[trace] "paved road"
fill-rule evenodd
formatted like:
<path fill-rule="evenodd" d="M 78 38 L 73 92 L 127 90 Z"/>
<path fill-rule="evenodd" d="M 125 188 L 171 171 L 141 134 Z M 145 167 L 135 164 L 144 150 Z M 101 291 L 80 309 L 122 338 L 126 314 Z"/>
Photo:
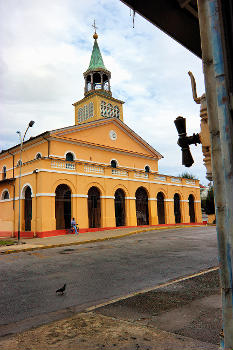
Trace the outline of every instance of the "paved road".
<path fill-rule="evenodd" d="M 76 310 L 82 310 L 87 307 L 146 288 L 152 287 L 159 283 L 165 282 L 171 279 L 190 274 L 217 265 L 217 244 L 215 227 L 197 227 L 195 228 L 168 229 L 160 231 L 152 231 L 112 241 L 85 245 L 18 253 L 0 256 L 0 308 L 1 312 L 0 325 L 12 323 L 39 315 L 46 320 L 46 314 L 77 305 Z M 62 286 L 65 281 L 67 285 L 67 291 L 65 296 L 55 296 L 56 289 Z"/>

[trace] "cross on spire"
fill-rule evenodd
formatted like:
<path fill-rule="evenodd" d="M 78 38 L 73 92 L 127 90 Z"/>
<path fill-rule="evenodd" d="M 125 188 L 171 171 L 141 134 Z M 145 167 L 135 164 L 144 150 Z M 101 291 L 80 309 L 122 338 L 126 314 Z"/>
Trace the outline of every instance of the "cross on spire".
<path fill-rule="evenodd" d="M 99 29 L 96 27 L 95 20 L 94 18 L 94 24 L 91 26 L 95 29 L 95 33 L 96 33 L 96 29 Z"/>

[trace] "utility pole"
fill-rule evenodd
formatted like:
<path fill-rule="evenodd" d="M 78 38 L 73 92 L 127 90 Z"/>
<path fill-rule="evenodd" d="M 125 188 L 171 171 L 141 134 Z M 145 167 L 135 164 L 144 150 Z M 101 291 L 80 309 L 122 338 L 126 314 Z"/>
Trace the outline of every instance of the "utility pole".
<path fill-rule="evenodd" d="M 220 0 L 198 0 L 198 11 L 202 51 L 202 58 L 205 81 L 208 115 L 208 119 L 211 143 L 212 167 L 214 186 L 215 202 L 217 221 L 216 225 L 218 238 L 218 244 L 222 298 L 223 322 L 224 339 L 221 348 L 227 350 L 233 350 L 233 293 L 232 286 L 233 252 L 232 248 L 233 238 L 233 124 L 231 114 L 231 104 L 228 87 L 227 76 L 227 63 L 225 53 L 225 43 Z"/>

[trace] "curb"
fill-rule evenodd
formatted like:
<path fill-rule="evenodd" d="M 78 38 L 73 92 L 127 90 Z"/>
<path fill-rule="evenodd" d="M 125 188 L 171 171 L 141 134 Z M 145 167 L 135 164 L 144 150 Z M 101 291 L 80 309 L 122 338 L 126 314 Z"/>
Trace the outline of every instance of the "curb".
<path fill-rule="evenodd" d="M 80 245 L 84 244 L 100 242 L 108 240 L 114 240 L 120 238 L 150 231 L 158 230 L 171 229 L 183 228 L 196 227 L 201 227 L 204 225 L 181 225 L 177 226 L 173 226 L 172 228 L 169 226 L 161 227 L 157 227 L 140 230 L 137 230 L 125 233 L 120 235 L 101 238 L 93 239 L 82 241 L 66 243 L 55 244 L 47 245 L 39 245 L 34 247 L 18 249 L 14 249 L 2 251 L 0 251 L 0 255 L 24 252 L 37 250 L 54 248 L 67 246 Z"/>
<path fill-rule="evenodd" d="M 154 286 L 155 287 L 145 288 L 136 292 L 130 293 L 126 295 L 107 301 L 93 306 L 91 306 L 85 309 L 84 312 L 90 312 L 102 307 L 113 304 L 117 302 L 146 293 L 153 291 L 158 290 L 165 287 L 179 283 L 193 278 L 207 274 L 211 272 L 219 270 L 221 268 L 218 266 L 213 266 L 200 271 L 189 275 L 185 275 L 177 278 L 171 279 L 164 283 L 160 283 Z"/>

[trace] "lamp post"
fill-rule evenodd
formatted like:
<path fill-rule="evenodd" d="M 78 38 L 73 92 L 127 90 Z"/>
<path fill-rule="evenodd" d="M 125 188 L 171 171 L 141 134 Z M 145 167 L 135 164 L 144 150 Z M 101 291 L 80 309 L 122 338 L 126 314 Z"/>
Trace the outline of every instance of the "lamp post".
<path fill-rule="evenodd" d="M 33 126 L 35 122 L 31 120 L 28 125 L 23 137 L 23 140 L 20 131 L 17 131 L 18 136 L 19 134 L 20 142 L 20 159 L 19 164 L 20 168 L 19 181 L 19 206 L 18 223 L 18 244 L 20 244 L 20 217 L 21 219 L 20 212 L 20 208 L 21 190 L 21 175 L 22 159 L 22 155 L 23 143 L 27 132 L 29 128 Z"/>

